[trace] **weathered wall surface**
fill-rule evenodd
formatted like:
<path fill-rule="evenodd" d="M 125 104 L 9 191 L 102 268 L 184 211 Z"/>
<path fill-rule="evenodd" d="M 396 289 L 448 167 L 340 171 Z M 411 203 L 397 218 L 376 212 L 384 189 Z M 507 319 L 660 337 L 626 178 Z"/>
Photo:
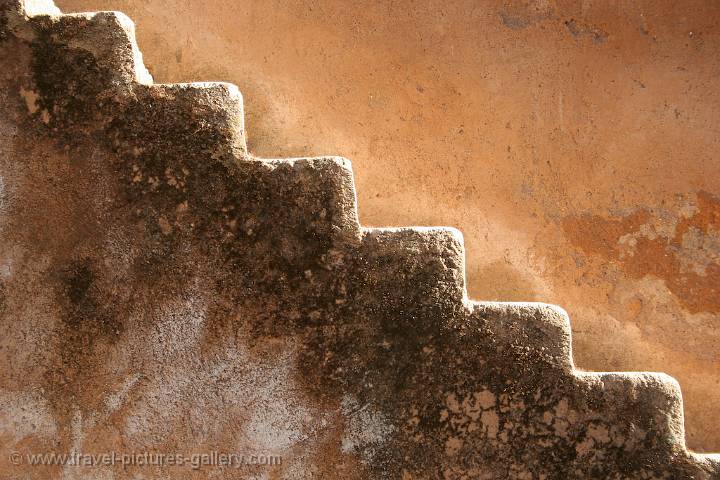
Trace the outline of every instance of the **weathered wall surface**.
<path fill-rule="evenodd" d="M 475 302 L 466 296 L 464 239 L 459 231 L 448 227 L 370 228 L 359 225 L 351 163 L 341 157 L 262 159 L 247 153 L 242 96 L 234 85 L 223 83 L 155 84 L 142 63 L 131 20 L 119 12 L 62 15 L 50 1 L 0 0 L 0 478 L 46 479 L 208 478 L 487 479 L 677 479 L 712 480 L 720 478 L 720 455 L 695 454 L 686 448 L 681 392 L 677 381 L 662 373 L 579 373 L 572 362 L 570 322 L 563 309 L 542 303 Z M 698 213 L 677 224 L 670 242 L 712 221 L 712 214 Z M 617 222 L 609 221 L 587 248 L 599 252 L 613 239 Z M 655 243 L 641 226 L 639 235 L 622 242 Z M 280 463 L 258 463 L 247 455 L 281 457 Z"/>
<path fill-rule="evenodd" d="M 711 1 L 661 2 L 442 2 L 162 0 L 58 0 L 63 10 L 120 9 L 135 19 L 146 62 L 157 81 L 228 80 L 239 85 L 247 101 L 249 148 L 263 156 L 339 153 L 354 160 L 362 222 L 373 225 L 444 224 L 461 228 L 466 238 L 470 294 L 481 299 L 550 301 L 565 306 L 573 320 L 575 358 L 580 367 L 597 370 L 660 370 L 677 377 L 683 388 L 690 446 L 703 450 L 720 449 L 720 431 L 714 422 L 720 403 L 720 123 L 720 4 Z"/>

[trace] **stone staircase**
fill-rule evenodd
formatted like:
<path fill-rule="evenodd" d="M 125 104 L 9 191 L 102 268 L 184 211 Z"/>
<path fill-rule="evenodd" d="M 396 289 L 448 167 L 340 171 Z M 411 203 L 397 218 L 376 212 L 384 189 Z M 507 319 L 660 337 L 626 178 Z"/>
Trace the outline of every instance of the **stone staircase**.
<path fill-rule="evenodd" d="M 133 22 L 119 12 L 62 15 L 50 0 L 0 0 L 0 219 L 0 454 L 0 479 L 94 478 L 441 479 L 720 479 L 720 456 L 694 454 L 685 448 L 682 400 L 678 382 L 663 373 L 583 373 L 573 367 L 569 321 L 564 310 L 547 304 L 473 302 L 466 297 L 462 234 L 451 228 L 370 229 L 359 226 L 350 161 L 337 157 L 271 160 L 255 158 L 246 150 L 242 99 L 236 87 L 225 83 L 154 84 L 135 42 Z M 173 455 L 218 452 L 283 459 L 279 464 L 214 465 L 30 465 L 27 454 L 47 452 L 117 453 L 160 452 Z"/>

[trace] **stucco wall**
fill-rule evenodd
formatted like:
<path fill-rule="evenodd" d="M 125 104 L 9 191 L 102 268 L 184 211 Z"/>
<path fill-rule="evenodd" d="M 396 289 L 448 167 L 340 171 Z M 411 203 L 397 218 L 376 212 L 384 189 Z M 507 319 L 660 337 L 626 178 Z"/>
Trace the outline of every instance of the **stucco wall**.
<path fill-rule="evenodd" d="M 660 370 L 677 377 L 684 392 L 689 446 L 699 450 L 720 450 L 720 430 L 714 422 L 720 402 L 720 147 L 720 75 L 720 3 L 710 1 L 660 2 L 440 2 L 157 0 L 56 0 L 63 11 L 122 10 L 135 20 L 145 61 L 157 81 L 225 80 L 236 83 L 244 93 L 250 149 L 262 156 L 340 154 L 353 160 L 362 222 L 367 225 L 452 225 L 465 232 L 470 295 L 477 299 L 538 300 L 561 304 L 572 317 L 576 364 L 591 370 Z"/>

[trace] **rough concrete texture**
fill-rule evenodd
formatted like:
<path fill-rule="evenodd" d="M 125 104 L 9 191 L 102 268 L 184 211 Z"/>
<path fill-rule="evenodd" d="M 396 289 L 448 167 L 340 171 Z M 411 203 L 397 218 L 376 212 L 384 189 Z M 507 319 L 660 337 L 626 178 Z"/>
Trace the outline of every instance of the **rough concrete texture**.
<path fill-rule="evenodd" d="M 244 467 L 240 478 L 513 478 L 720 479 L 720 458 L 690 453 L 685 446 L 682 402 L 678 384 L 667 375 L 650 373 L 580 373 L 572 367 L 570 323 L 563 309 L 538 303 L 476 303 L 466 299 L 463 236 L 451 228 L 368 229 L 359 227 L 350 162 L 339 157 L 266 161 L 247 154 L 241 94 L 230 84 L 153 85 L 136 46 L 131 20 L 119 13 L 60 15 L 51 2 L 0 1 L 0 170 L 2 177 L 0 356 L 0 474 L 5 478 L 239 478 L 237 469 L 98 465 L 92 467 L 15 465 L 10 452 L 191 452 L 215 450 L 283 456 L 281 465 Z M 650 241 L 640 229 L 636 242 Z"/>
<path fill-rule="evenodd" d="M 689 445 L 701 451 L 720 451 L 720 430 L 716 426 L 720 396 L 720 236 L 720 141 L 720 3 L 710 0 L 646 0 L 629 2 L 541 0 L 525 1 L 426 0 L 416 1 L 274 0 L 258 2 L 230 0 L 57 0 L 63 11 L 122 10 L 137 21 L 139 42 L 155 78 L 160 81 L 225 80 L 239 85 L 247 100 L 249 144 L 255 154 L 297 156 L 339 154 L 352 158 L 357 176 L 360 219 L 371 226 L 426 224 L 454 225 L 464 232 L 468 254 L 468 291 L 482 300 L 546 301 L 563 305 L 572 317 L 576 364 L 587 370 L 664 370 L 678 379 L 684 391 Z"/>

